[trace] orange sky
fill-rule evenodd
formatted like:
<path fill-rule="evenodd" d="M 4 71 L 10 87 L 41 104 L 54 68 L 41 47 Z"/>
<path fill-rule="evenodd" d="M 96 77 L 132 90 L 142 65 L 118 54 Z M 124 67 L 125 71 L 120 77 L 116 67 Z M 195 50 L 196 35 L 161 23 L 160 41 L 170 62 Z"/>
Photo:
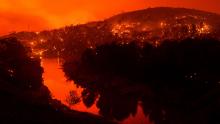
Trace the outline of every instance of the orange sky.
<path fill-rule="evenodd" d="M 209 11 L 217 13 L 220 13 L 220 0 L 107 0 L 47 0 L 0 0 L 0 35 L 2 35 L 14 31 L 19 31 L 23 30 L 36 31 L 45 29 L 49 29 L 61 27 L 65 25 L 75 24 L 80 23 L 84 23 L 90 21 L 103 19 L 119 13 L 129 11 L 151 7 L 164 6 L 179 7 L 192 8 Z"/>

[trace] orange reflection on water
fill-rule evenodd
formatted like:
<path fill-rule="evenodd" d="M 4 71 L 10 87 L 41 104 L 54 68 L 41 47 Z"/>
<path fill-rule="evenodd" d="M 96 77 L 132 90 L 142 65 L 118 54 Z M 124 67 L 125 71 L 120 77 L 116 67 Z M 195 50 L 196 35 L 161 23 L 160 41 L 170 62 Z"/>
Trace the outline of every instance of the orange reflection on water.
<path fill-rule="evenodd" d="M 67 81 L 67 78 L 66 80 L 65 75 L 61 68 L 61 67 L 58 62 L 57 59 L 42 59 L 42 67 L 44 68 L 44 72 L 43 76 L 44 80 L 44 84 L 47 86 L 51 93 L 53 98 L 59 100 L 64 104 L 70 107 L 71 109 L 83 112 L 86 112 L 94 114 L 99 115 L 99 110 L 96 106 L 96 104 L 93 104 L 92 107 L 88 108 L 86 107 L 82 101 L 82 100 L 78 103 L 74 105 L 70 106 L 70 105 L 66 100 L 69 95 L 70 91 L 74 91 L 80 97 L 83 90 L 82 88 L 76 86 L 73 81 Z M 133 116 L 131 114 L 128 118 L 121 122 L 118 123 L 122 124 L 154 124 L 149 120 L 148 116 L 145 116 L 141 104 L 139 103 L 137 107 L 137 114 Z"/>
<path fill-rule="evenodd" d="M 86 107 L 82 101 L 74 105 L 72 105 L 70 106 L 68 102 L 66 100 L 69 95 L 70 91 L 75 91 L 79 97 L 80 95 L 81 97 L 82 88 L 76 86 L 73 81 L 67 81 L 67 78 L 66 80 L 65 75 L 61 68 L 61 67 L 58 62 L 57 59 L 42 59 L 42 66 L 44 69 L 43 80 L 44 78 L 44 84 L 47 86 L 51 93 L 53 98 L 59 100 L 64 104 L 75 110 L 92 113 L 94 114 L 98 114 L 98 109 L 95 104 L 92 107 L 88 108 Z"/>

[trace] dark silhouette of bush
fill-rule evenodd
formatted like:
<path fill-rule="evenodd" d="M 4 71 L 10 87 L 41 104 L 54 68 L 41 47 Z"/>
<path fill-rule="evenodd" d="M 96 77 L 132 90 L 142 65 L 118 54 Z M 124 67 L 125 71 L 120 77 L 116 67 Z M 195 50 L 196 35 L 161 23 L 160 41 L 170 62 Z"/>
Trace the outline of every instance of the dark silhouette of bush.
<path fill-rule="evenodd" d="M 192 124 L 199 123 L 203 124 L 214 123 L 219 123 L 220 88 L 219 84 L 220 78 L 220 41 L 218 40 L 206 37 L 199 37 L 201 38 L 185 39 L 178 41 L 163 41 L 158 47 L 147 43 L 142 46 L 137 45 L 135 41 L 128 44 L 120 44 L 118 42 L 100 46 L 95 49 L 88 49 L 83 53 L 80 61 L 66 61 L 63 66 L 66 74 L 68 78 L 73 80 L 91 94 L 99 94 L 100 96 L 97 105 L 100 109 L 100 113 L 106 117 L 122 120 L 128 117 L 131 113 L 135 114 L 138 101 L 142 102 L 143 108 L 146 115 L 149 115 L 151 120 L 158 124 L 186 124 L 184 123 Z M 95 100 L 86 100 L 90 102 Z"/>
<path fill-rule="evenodd" d="M 42 74 L 43 70 L 40 64 L 40 59 L 31 58 L 31 54 L 27 50 L 17 39 L 13 38 L 9 38 L 5 39 L 0 39 L 0 100 L 1 98 L 0 107 L 0 123 L 34 123 L 49 124 L 54 123 L 58 124 L 67 123 L 65 124 L 74 123 L 90 124 L 99 123 L 97 124 L 106 123 L 114 123 L 107 120 L 103 120 L 102 118 L 89 114 L 73 111 L 71 110 L 60 102 L 52 99 L 49 91 L 47 87 L 43 85 Z"/>
<path fill-rule="evenodd" d="M 2 69 L 1 69 L 5 75 L 0 77 L 6 80 L 21 88 L 28 89 L 38 89 L 43 85 L 42 82 L 42 76 L 43 70 L 41 66 L 40 65 L 40 60 L 38 59 L 31 59 L 28 52 L 26 48 L 24 48 L 22 44 L 14 38 L 7 38 L 9 39 L 4 39 L 0 40 L 0 45 L 2 48 L 0 51 L 0 57 L 1 65 L 0 65 Z"/>

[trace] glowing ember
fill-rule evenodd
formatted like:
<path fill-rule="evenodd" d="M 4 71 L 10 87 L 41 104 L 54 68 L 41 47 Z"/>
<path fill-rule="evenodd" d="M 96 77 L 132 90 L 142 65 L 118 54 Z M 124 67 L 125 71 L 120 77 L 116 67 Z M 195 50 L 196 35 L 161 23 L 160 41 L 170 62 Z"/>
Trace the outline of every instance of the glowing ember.
<path fill-rule="evenodd" d="M 204 23 L 203 22 L 202 26 L 197 28 L 198 33 L 201 34 L 206 34 L 210 33 L 210 26 L 208 24 Z"/>
<path fill-rule="evenodd" d="M 135 28 L 137 24 L 138 23 L 124 23 L 120 24 L 117 24 L 113 25 L 112 29 L 112 33 L 113 35 L 117 35 L 121 37 L 121 36 L 125 35 L 129 35 L 131 32 L 131 30 Z"/>

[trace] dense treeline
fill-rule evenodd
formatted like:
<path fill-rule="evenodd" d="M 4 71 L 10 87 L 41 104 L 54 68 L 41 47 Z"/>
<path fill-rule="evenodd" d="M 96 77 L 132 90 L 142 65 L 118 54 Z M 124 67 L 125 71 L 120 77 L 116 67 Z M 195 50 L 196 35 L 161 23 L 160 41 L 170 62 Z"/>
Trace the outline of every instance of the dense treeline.
<path fill-rule="evenodd" d="M 115 42 L 105 45 L 100 46 L 95 49 L 89 49 L 85 50 L 79 61 L 65 61 L 64 68 L 64 69 L 77 70 L 72 72 L 70 76 L 75 77 L 80 79 L 80 76 L 87 75 L 97 74 L 109 76 L 112 75 L 116 75 L 121 77 L 125 77 L 134 80 L 151 82 L 154 80 L 158 80 L 158 76 L 160 80 L 170 80 L 187 79 L 186 77 L 194 73 L 201 78 L 203 78 L 199 80 L 212 80 L 212 82 L 217 81 L 219 73 L 220 66 L 218 66 L 220 54 L 219 46 L 220 48 L 220 42 L 216 40 L 207 38 L 205 39 L 186 39 L 182 41 L 177 42 L 171 41 L 164 41 L 161 45 L 157 46 L 152 45 L 147 43 L 142 47 L 136 44 L 136 42 L 132 42 L 128 44 L 120 44 Z M 65 68 L 69 66 L 75 66 L 72 68 Z M 77 75 L 79 71 L 83 72 L 78 75 Z M 210 73 L 211 75 L 207 75 Z"/>
<path fill-rule="evenodd" d="M 179 41 L 164 41 L 159 45 L 155 46 L 147 43 L 142 46 L 137 45 L 135 41 L 128 44 L 120 44 L 120 42 L 115 42 L 99 46 L 95 49 L 87 49 L 78 61 L 68 61 L 72 59 L 66 60 L 63 66 L 63 68 L 68 78 L 74 81 L 85 89 L 82 94 L 84 103 L 89 107 L 94 103 L 95 99 L 99 97 L 97 105 L 100 110 L 100 113 L 106 117 L 114 118 L 118 120 L 122 120 L 126 118 L 131 114 L 135 114 L 137 110 L 137 105 L 139 101 L 141 101 L 145 114 L 150 116 L 150 119 L 157 124 L 192 124 L 199 123 L 203 124 L 214 123 L 219 123 L 218 119 L 220 116 L 219 109 L 220 99 L 220 87 L 219 83 L 220 79 L 220 41 L 206 37 L 200 38 L 186 39 Z"/>
<path fill-rule="evenodd" d="M 16 86 L 19 87 L 26 89 L 39 89 L 42 85 L 42 76 L 43 70 L 41 66 L 40 65 L 40 59 L 34 59 L 30 58 L 29 53 L 31 51 L 26 51 L 28 50 L 24 48 L 21 43 L 20 43 L 14 38 L 7 38 L 9 39 L 4 39 L 0 40 L 0 57 L 1 79 L 11 83 Z"/>
<path fill-rule="evenodd" d="M 8 38 L 4 39 L 0 39 L 0 100 L 1 98 L 0 107 L 1 110 L 0 115 L 0 123 L 38 123 L 45 124 L 56 123 L 60 124 L 65 123 L 67 124 L 72 123 L 83 123 L 87 124 L 92 123 L 111 123 L 96 116 L 71 110 L 60 102 L 51 98 L 50 93 L 46 86 L 43 85 L 43 81 L 42 77 L 43 69 L 40 64 L 40 59 L 35 58 L 31 57 L 31 52 L 26 48 L 15 38 Z"/>

